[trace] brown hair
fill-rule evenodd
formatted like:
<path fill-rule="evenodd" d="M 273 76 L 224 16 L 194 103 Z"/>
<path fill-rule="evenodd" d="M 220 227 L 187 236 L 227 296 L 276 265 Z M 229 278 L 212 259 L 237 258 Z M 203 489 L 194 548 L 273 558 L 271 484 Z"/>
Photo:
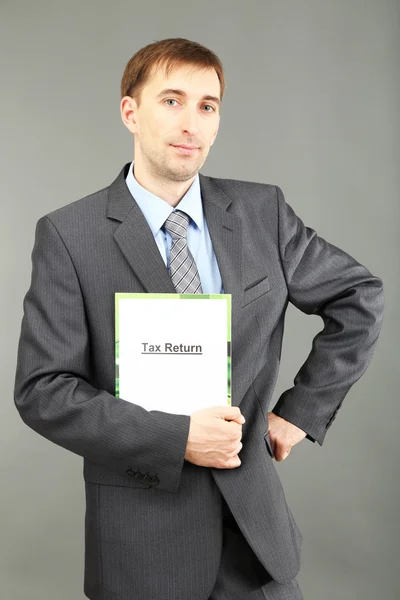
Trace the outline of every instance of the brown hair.
<path fill-rule="evenodd" d="M 120 87 L 121 99 L 125 96 L 134 97 L 139 107 L 141 91 L 148 80 L 154 67 L 164 67 L 167 77 L 173 68 L 188 64 L 196 65 L 202 68 L 214 68 L 220 82 L 220 99 L 222 100 L 225 88 L 225 81 L 222 63 L 215 53 L 198 43 L 182 38 L 170 38 L 157 41 L 142 48 L 128 61 L 123 74 Z"/>

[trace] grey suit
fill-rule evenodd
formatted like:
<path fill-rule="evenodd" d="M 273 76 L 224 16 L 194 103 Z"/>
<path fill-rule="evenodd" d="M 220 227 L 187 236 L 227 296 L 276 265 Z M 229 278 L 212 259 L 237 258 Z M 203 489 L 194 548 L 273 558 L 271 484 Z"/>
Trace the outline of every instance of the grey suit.
<path fill-rule="evenodd" d="M 215 581 L 220 561 L 222 540 L 221 509 L 223 496 L 244 536 L 265 569 L 278 584 L 290 581 L 299 572 L 302 537 L 289 508 L 271 456 L 267 415 L 278 372 L 286 307 L 289 301 L 305 313 L 321 315 L 325 328 L 315 336 L 311 352 L 295 379 L 295 385 L 280 397 L 273 411 L 306 431 L 308 438 L 321 444 L 351 385 L 361 377 L 371 359 L 381 327 L 383 310 L 383 282 L 343 251 L 325 241 L 299 219 L 285 201 L 281 189 L 272 185 L 199 176 L 205 215 L 226 293 L 232 294 L 232 406 L 240 406 L 244 418 L 240 467 L 233 469 L 202 468 L 184 460 L 191 417 L 146 409 L 114 396 L 114 292 L 175 292 L 148 224 L 125 184 L 128 163 L 109 187 L 43 216 L 37 223 L 31 286 L 25 297 L 15 385 L 15 403 L 24 422 L 47 439 L 83 457 L 86 497 L 85 594 L 94 600 L 207 600 Z"/>

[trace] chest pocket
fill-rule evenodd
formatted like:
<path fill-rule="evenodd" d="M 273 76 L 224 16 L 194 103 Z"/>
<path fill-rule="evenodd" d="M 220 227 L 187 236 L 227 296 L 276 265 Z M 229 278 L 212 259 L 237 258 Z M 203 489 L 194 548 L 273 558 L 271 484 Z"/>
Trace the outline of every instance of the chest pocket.
<path fill-rule="evenodd" d="M 263 276 L 262 278 L 258 277 L 258 279 L 249 285 L 246 286 L 243 292 L 242 301 L 242 308 L 266 293 L 271 290 L 270 282 L 268 276 Z"/>

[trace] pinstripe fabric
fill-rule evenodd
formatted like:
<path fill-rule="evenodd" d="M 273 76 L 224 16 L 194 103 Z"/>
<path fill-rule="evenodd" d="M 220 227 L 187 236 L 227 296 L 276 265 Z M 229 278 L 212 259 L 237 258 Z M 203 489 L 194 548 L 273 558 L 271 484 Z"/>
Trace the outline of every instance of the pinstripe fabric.
<path fill-rule="evenodd" d="M 208 600 L 304 600 L 296 578 L 284 584 L 278 584 L 264 568 L 244 538 L 225 501 L 222 498 L 223 538 L 221 559 L 216 582 Z"/>
<path fill-rule="evenodd" d="M 234 469 L 211 469 L 195 466 L 184 460 L 191 417 L 160 411 L 149 411 L 115 396 L 114 292 L 175 293 L 174 287 L 148 224 L 125 184 L 129 162 L 109 187 L 43 216 L 37 223 L 32 259 L 32 281 L 24 300 L 14 393 L 15 404 L 25 424 L 52 442 L 83 457 L 86 490 L 85 541 L 85 594 L 92 600 L 208 600 L 218 579 L 222 556 L 222 497 L 226 502 L 244 538 L 266 573 L 280 586 L 288 586 L 299 572 L 302 537 L 290 510 L 270 452 L 267 415 L 278 374 L 285 315 L 288 301 L 307 314 L 320 315 L 325 327 L 315 336 L 310 354 L 294 380 L 294 386 L 283 393 L 272 410 L 306 431 L 309 439 L 322 443 L 350 387 L 361 377 L 371 360 L 383 319 L 383 282 L 342 250 L 324 240 L 298 218 L 277 186 L 200 176 L 203 209 L 226 293 L 232 294 L 232 405 L 239 406 L 246 420 L 242 428 L 241 466 Z"/>
<path fill-rule="evenodd" d="M 89 554 L 89 560 L 96 553 L 97 563 L 88 565 L 85 589 L 86 596 L 94 600 L 137 600 L 167 599 L 172 600 L 207 599 L 217 576 L 222 544 L 221 509 L 221 495 L 209 471 L 187 463 L 181 493 L 185 498 L 185 510 L 180 495 L 153 489 L 144 489 L 86 483 L 87 498 L 94 503 L 92 497 L 97 498 L 96 508 L 98 525 L 96 533 L 101 552 Z M 93 582 L 93 569 L 97 573 Z M 148 545 L 144 545 L 142 540 L 148 540 Z M 96 586 L 101 580 L 101 587 Z"/>

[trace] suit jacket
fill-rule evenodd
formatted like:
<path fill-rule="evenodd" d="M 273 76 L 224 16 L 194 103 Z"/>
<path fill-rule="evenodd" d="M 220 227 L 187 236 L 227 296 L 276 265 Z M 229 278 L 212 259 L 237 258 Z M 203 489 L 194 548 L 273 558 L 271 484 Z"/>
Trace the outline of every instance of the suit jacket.
<path fill-rule="evenodd" d="M 90 599 L 208 600 L 219 566 L 222 543 L 221 494 L 225 499 L 247 541 L 267 571 L 279 584 L 291 580 L 299 571 L 302 536 L 289 509 L 272 457 L 268 431 L 268 410 L 279 369 L 285 313 L 289 301 L 305 313 L 320 315 L 325 325 L 313 340 L 312 350 L 294 380 L 294 386 L 282 394 L 272 411 L 306 431 L 308 438 L 321 444 L 351 386 L 361 377 L 371 359 L 381 327 L 383 308 L 383 282 L 342 250 L 322 239 L 302 222 L 286 202 L 279 186 L 199 175 L 203 207 L 226 293 L 232 294 L 232 406 L 239 406 L 246 419 L 242 429 L 241 467 L 231 469 L 204 468 L 184 460 L 191 416 L 150 410 L 115 397 L 114 292 L 175 292 L 149 226 L 125 184 L 128 162 L 110 186 L 41 217 L 37 223 L 32 259 L 32 282 L 25 297 L 15 383 L 15 404 L 24 422 L 45 438 L 83 457 L 86 498 L 85 529 L 85 592 Z"/>

